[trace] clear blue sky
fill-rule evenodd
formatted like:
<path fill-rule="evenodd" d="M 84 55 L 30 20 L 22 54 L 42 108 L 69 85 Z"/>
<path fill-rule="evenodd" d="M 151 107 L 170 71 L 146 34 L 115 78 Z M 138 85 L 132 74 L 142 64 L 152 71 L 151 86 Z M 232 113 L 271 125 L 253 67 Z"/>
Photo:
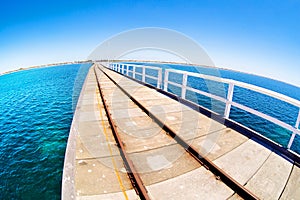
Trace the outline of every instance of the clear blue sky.
<path fill-rule="evenodd" d="M 299 70 L 300 66 L 300 0 L 194 0 L 132 1 L 119 1 L 83 0 L 75 1 L 57 0 L 45 1 L 41 0 L 7 1 L 2 0 L 0 8 L 0 72 L 22 67 L 63 61 L 84 60 L 97 45 L 109 37 L 125 30 L 144 27 L 160 27 L 172 29 L 181 32 L 197 41 L 204 48 L 214 61 L 217 66 L 267 76 L 300 86 Z"/>

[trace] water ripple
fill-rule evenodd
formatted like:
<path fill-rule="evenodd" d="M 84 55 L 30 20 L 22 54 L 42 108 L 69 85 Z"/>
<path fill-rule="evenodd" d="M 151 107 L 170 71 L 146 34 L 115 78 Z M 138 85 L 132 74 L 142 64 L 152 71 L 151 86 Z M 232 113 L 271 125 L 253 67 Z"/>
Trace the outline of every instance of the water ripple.
<path fill-rule="evenodd" d="M 86 73 L 90 65 L 67 65 L 23 71 L 11 74 L 0 76 L 0 165 L 1 169 L 0 174 L 0 199 L 60 199 L 61 185 L 61 179 L 65 149 L 70 126 L 73 114 L 72 108 L 73 100 L 78 101 L 76 97 L 73 99 L 73 88 L 75 80 L 77 80 L 77 89 L 80 89 Z M 82 74 L 80 74 L 81 79 L 76 78 L 79 70 Z"/>

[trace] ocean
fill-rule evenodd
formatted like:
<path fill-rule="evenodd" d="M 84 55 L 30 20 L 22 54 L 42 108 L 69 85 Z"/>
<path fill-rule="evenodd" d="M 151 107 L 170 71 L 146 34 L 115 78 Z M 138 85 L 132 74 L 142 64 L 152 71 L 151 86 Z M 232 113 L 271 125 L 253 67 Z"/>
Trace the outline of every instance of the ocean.
<path fill-rule="evenodd" d="M 80 91 L 88 70 L 91 64 L 74 64 L 70 65 L 66 65 L 32 69 L 17 72 L 0 76 L 0 180 L 0 199 L 60 199 L 61 185 L 64 157 L 69 131 L 73 116 L 74 111 Z"/>

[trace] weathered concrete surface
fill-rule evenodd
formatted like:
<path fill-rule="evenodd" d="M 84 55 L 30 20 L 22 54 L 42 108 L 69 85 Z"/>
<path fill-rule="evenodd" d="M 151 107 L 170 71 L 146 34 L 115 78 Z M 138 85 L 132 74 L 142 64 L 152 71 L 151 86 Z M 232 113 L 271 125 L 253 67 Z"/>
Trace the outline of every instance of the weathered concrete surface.
<path fill-rule="evenodd" d="M 293 165 L 289 162 L 281 157 L 273 153 L 270 156 L 262 166 L 246 185 L 246 186 L 249 190 L 254 191 L 257 196 L 262 199 L 279 199 L 280 196 L 283 190 L 288 179 Z"/>
<path fill-rule="evenodd" d="M 115 157 L 100 158 L 88 159 L 84 159 L 76 160 L 76 171 L 75 180 L 76 192 L 76 196 L 87 196 L 94 195 L 111 193 L 120 192 L 120 184 L 117 176 L 115 175 L 117 170 L 120 178 L 121 178 L 123 186 L 127 191 L 132 188 L 129 181 L 123 181 L 128 179 L 125 168 L 124 169 L 122 158 L 119 156 L 113 156 Z"/>
<path fill-rule="evenodd" d="M 222 169 L 242 185 L 246 184 L 248 181 L 257 171 L 263 164 L 271 153 L 271 151 L 251 140 L 249 140 L 244 143 L 226 154 L 219 158 L 213 162 Z"/>
<path fill-rule="evenodd" d="M 242 144 L 246 142 L 248 138 L 233 130 L 228 128 L 213 132 L 207 135 L 197 138 L 195 138 L 192 144 L 201 154 L 205 156 L 211 160 L 214 160 L 222 156 L 238 147 Z"/>
<path fill-rule="evenodd" d="M 166 180 L 166 181 L 151 185 L 148 189 L 153 196 L 157 197 L 158 200 L 171 199 L 175 200 L 190 199 L 226 199 L 232 195 L 233 191 L 230 189 L 223 183 L 219 181 L 208 171 L 203 167 L 197 169 L 177 177 L 172 179 Z"/>
<path fill-rule="evenodd" d="M 147 151 L 139 152 L 130 154 L 130 159 L 134 162 L 137 169 L 145 185 L 147 186 L 173 178 L 186 173 L 192 170 L 199 168 L 200 164 L 193 159 L 191 159 L 191 156 L 187 153 L 178 145 L 167 146 L 162 148 L 154 149 Z M 153 196 L 156 198 L 158 196 Z M 173 186 L 176 187 L 176 185 Z"/>
<path fill-rule="evenodd" d="M 125 195 L 121 192 L 116 192 L 118 193 L 110 193 L 98 195 L 83 196 L 79 196 L 75 199 L 80 200 L 120 200 L 125 199 L 124 196 Z M 126 191 L 129 200 L 138 200 L 139 198 L 137 196 L 135 191 L 133 190 L 130 190 Z"/>
<path fill-rule="evenodd" d="M 294 165 L 294 166 L 289 179 L 286 186 L 280 199 L 284 200 L 288 199 L 295 200 L 300 199 L 300 168 Z"/>

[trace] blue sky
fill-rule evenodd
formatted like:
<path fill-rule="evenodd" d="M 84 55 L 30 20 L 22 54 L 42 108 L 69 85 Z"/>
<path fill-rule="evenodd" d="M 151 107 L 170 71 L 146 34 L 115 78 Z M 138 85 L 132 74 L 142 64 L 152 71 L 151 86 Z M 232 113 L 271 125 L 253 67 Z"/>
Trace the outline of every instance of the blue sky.
<path fill-rule="evenodd" d="M 0 73 L 8 70 L 35 65 L 74 60 L 84 60 L 97 45 L 111 36 L 130 29 L 145 27 L 161 27 L 176 30 L 194 39 L 206 50 L 217 66 L 265 76 L 284 81 L 295 85 L 300 86 L 299 70 L 300 66 L 300 0 L 216 0 L 182 1 L 176 0 L 150 1 L 91 1 L 77 0 L 71 1 L 59 0 L 45 1 L 41 0 L 15 1 L 1 1 L 0 14 Z"/>

